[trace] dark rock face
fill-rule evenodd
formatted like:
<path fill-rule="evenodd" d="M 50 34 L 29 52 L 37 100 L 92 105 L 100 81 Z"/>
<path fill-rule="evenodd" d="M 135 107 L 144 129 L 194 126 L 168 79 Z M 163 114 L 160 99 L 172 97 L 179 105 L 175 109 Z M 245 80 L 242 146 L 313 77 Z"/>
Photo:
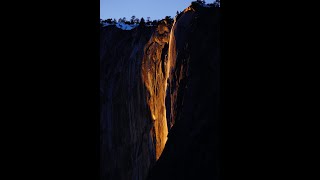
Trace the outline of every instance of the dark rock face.
<path fill-rule="evenodd" d="M 149 27 L 141 26 L 129 31 L 119 29 L 114 26 L 108 26 L 101 29 L 100 48 L 100 89 L 101 103 L 100 107 L 101 117 L 100 127 L 101 141 L 101 180 L 116 179 L 124 180 L 131 179 L 137 180 L 152 179 L 208 179 L 219 179 L 219 95 L 220 44 L 219 40 L 220 8 L 206 8 L 196 3 L 184 10 L 173 25 L 165 20 L 161 21 L 158 27 Z"/>
<path fill-rule="evenodd" d="M 218 8 L 207 8 L 191 6 L 181 15 L 173 27 L 171 32 L 169 46 L 169 60 L 170 68 L 169 85 L 167 101 L 167 105 L 170 105 L 170 121 L 173 125 L 169 132 L 168 140 L 161 156 L 152 171 L 148 179 L 152 180 L 159 179 L 219 179 L 219 119 L 219 91 L 220 47 L 219 36 L 220 13 Z"/>
<path fill-rule="evenodd" d="M 166 142 L 168 131 L 167 125 L 165 104 L 166 88 L 168 76 L 165 72 L 166 68 L 165 61 L 168 47 L 169 35 L 171 26 L 165 21 L 162 21 L 157 28 L 141 26 L 130 31 L 126 31 L 119 29 L 114 26 L 108 26 L 101 29 L 100 60 L 100 68 L 101 119 L 101 179 L 145 179 L 151 167 L 160 156 Z"/>
<path fill-rule="evenodd" d="M 112 26 L 108 26 L 101 29 L 100 60 L 100 75 L 101 117 L 100 127 L 101 165 L 101 179 L 105 180 L 110 179 L 119 179 L 123 180 L 132 179 L 144 179 L 149 171 L 149 167 L 155 162 L 155 148 L 153 144 L 153 136 L 150 132 L 153 126 L 153 122 L 150 113 L 146 99 L 146 90 L 141 78 L 141 64 L 144 53 L 144 47 L 150 38 L 153 31 L 153 28 L 140 27 L 130 31 L 125 31 Z"/>

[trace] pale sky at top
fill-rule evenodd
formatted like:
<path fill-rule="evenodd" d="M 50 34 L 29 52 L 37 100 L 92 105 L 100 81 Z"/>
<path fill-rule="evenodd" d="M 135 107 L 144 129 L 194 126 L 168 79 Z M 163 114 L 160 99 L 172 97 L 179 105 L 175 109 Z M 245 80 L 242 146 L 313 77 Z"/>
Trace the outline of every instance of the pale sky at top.
<path fill-rule="evenodd" d="M 144 17 L 145 19 L 149 16 L 152 20 L 157 19 L 162 19 L 166 16 L 175 17 L 177 10 L 181 11 L 190 5 L 193 0 L 100 0 L 100 19 L 114 18 L 117 20 L 120 18 L 126 17 L 129 20 L 133 14 L 138 18 Z M 206 3 L 211 3 L 216 0 L 206 0 Z"/>

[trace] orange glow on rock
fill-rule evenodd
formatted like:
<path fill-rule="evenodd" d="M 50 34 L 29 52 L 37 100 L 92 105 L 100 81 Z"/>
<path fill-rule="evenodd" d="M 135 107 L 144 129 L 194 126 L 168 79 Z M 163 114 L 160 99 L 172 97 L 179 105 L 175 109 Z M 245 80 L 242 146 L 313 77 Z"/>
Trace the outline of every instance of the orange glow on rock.
<path fill-rule="evenodd" d="M 148 105 L 151 113 L 151 117 L 154 122 L 154 131 L 156 139 L 155 145 L 156 155 L 156 161 L 159 158 L 164 148 L 165 144 L 167 140 L 168 130 L 166 115 L 166 111 L 165 102 L 167 83 L 168 75 L 168 61 L 167 57 L 163 57 L 164 50 L 165 46 L 168 46 L 170 33 L 167 21 L 162 21 L 158 26 L 156 30 L 149 41 L 146 45 L 144 51 L 144 56 L 142 62 L 142 80 L 146 87 L 149 96 L 147 100 Z"/>

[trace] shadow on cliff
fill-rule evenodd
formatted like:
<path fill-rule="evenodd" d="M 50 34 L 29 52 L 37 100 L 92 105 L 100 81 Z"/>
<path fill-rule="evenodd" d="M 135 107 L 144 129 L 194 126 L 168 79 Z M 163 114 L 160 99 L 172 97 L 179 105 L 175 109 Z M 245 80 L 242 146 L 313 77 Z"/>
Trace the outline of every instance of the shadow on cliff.
<path fill-rule="evenodd" d="M 149 175 L 148 180 L 167 179 L 220 179 L 220 141 L 220 114 L 220 105 L 219 101 L 220 91 L 220 8 L 203 8 L 195 7 L 181 15 L 173 28 L 175 41 L 176 51 L 175 65 L 171 71 L 167 101 L 167 108 L 171 109 L 170 115 L 170 119 L 174 124 L 170 130 L 165 148 L 159 159 Z"/>

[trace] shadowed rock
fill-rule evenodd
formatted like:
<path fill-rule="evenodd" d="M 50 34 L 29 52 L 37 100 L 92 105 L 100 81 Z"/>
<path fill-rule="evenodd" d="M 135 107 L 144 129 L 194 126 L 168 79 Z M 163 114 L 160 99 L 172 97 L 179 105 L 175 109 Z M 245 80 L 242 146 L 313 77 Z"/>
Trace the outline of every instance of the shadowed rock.
<path fill-rule="evenodd" d="M 173 26 L 163 19 L 157 27 L 140 26 L 131 30 L 125 31 L 113 26 L 108 26 L 101 28 L 100 48 L 100 108 L 101 116 L 100 120 L 101 180 L 113 179 L 122 180 L 132 179 L 136 180 L 153 179 L 208 179 L 219 179 L 219 122 L 220 54 L 220 28 L 220 9 L 213 7 L 204 7 L 196 3 L 194 3 L 179 15 Z"/>
<path fill-rule="evenodd" d="M 100 48 L 100 110 L 101 114 L 100 123 L 100 151 L 101 157 L 100 164 L 101 180 L 114 179 L 124 180 L 131 179 L 144 179 L 148 172 L 151 165 L 155 163 L 155 148 L 153 144 L 153 136 L 150 132 L 153 126 L 152 120 L 150 117 L 150 113 L 146 99 L 146 90 L 141 78 L 141 62 L 144 52 L 144 47 L 150 38 L 153 31 L 153 28 L 136 28 L 130 31 L 126 31 L 119 29 L 114 26 L 108 26 L 101 29 Z"/>
<path fill-rule="evenodd" d="M 220 119 L 219 112 L 220 66 L 220 27 L 220 8 L 207 8 L 199 6 L 192 6 L 187 8 L 175 23 L 171 31 L 169 46 L 168 63 L 170 64 L 169 71 L 169 84 L 167 102 L 167 109 L 170 105 L 170 124 L 174 124 L 170 130 L 167 142 L 162 154 L 150 174 L 148 180 L 177 179 L 211 179 L 216 180 L 220 179 L 219 160 L 219 123 Z"/>

